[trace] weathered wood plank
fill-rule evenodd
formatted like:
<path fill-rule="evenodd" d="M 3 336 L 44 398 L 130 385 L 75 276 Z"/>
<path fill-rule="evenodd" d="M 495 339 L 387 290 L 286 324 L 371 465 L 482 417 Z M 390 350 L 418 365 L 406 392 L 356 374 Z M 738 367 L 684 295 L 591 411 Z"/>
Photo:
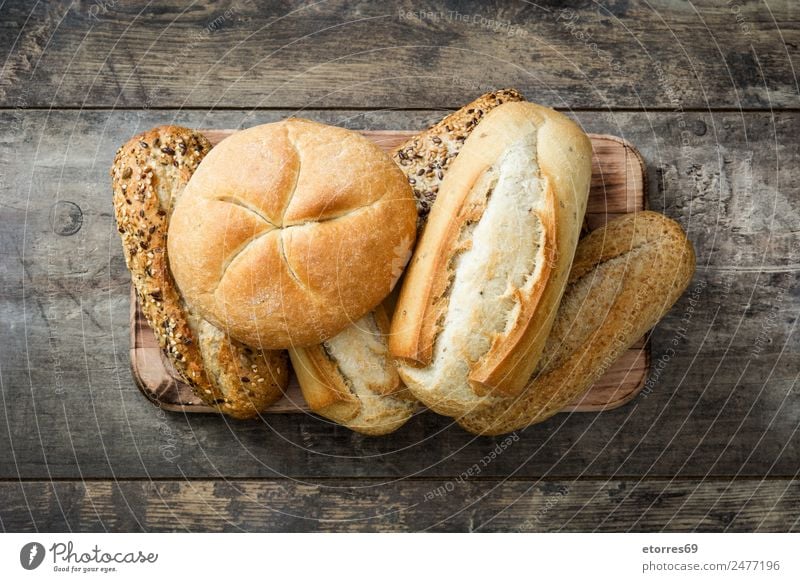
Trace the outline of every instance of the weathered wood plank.
<path fill-rule="evenodd" d="M 719 107 L 768 109 L 800 106 L 794 62 L 800 34 L 797 3 L 792 0 L 772 0 L 767 10 L 762 3 L 701 0 L 690 3 L 666 0 L 584 3 L 566 9 L 557 1 L 491 3 L 469 0 L 455 3 L 340 1 L 310 3 L 289 1 L 265 3 L 241 0 L 188 5 L 178 0 L 159 2 L 157 9 L 143 0 L 76 2 L 66 0 L 32 3 L 21 1 L 4 2 L 0 19 L 0 52 L 5 63 L 0 76 L 0 104 L 7 107 L 91 106 L 145 108 L 172 107 L 276 107 L 294 109 L 337 107 L 402 108 L 460 107 L 464 94 L 514 85 L 536 100 L 562 108 L 702 109 Z"/>
<path fill-rule="evenodd" d="M 238 127 L 281 118 L 287 111 L 219 112 L 142 111 L 0 112 L 0 166 L 0 356 L 0 389 L 7 415 L 0 422 L 0 478 L 49 478 L 53 477 L 120 478 L 227 476 L 246 478 L 288 476 L 314 483 L 325 477 L 456 476 L 494 449 L 497 439 L 475 439 L 433 414 L 421 415 L 388 439 L 365 438 L 312 417 L 296 416 L 240 423 L 214 417 L 192 418 L 158 411 L 141 397 L 130 376 L 128 356 L 129 282 L 112 216 L 108 170 L 115 148 L 134 133 L 160 123 L 175 122 L 198 127 Z M 680 220 L 697 246 L 699 268 L 695 283 L 653 334 L 653 371 L 645 395 L 619 410 L 598 414 L 559 416 L 529 430 L 484 471 L 484 476 L 596 476 L 613 475 L 684 476 L 794 476 L 800 463 L 798 428 L 800 424 L 800 340 L 796 326 L 799 311 L 800 217 L 800 151 L 793 145 L 800 130 L 800 114 L 583 113 L 578 117 L 588 131 L 619 134 L 638 146 L 649 164 L 650 206 Z M 418 129 L 439 116 L 436 111 L 310 111 L 308 117 L 358 128 Z"/>
<path fill-rule="evenodd" d="M 311 485 L 286 480 L 263 481 L 85 482 L 32 482 L 0 484 L 0 525 L 4 531 L 213 531 L 329 531 L 352 532 L 377 531 L 543 531 L 554 532 L 577 531 L 716 531 L 743 532 L 798 531 L 800 527 L 800 482 L 793 480 L 600 480 L 569 481 L 411 480 L 392 482 L 363 480 Z"/>

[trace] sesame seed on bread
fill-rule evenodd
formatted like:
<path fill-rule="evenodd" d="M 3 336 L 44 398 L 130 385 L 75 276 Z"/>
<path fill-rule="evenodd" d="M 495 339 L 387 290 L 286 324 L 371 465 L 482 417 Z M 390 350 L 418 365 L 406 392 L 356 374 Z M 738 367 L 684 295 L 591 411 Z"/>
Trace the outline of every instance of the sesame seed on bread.
<path fill-rule="evenodd" d="M 504 103 L 511 102 L 524 101 L 522 94 L 514 89 L 502 89 L 482 95 L 467 105 L 452 113 L 428 129 L 416 135 L 397 148 L 392 157 L 405 173 L 413 189 L 417 205 L 419 228 L 424 224 L 439 190 L 439 186 L 450 164 L 460 151 L 467 137 L 489 111 Z"/>

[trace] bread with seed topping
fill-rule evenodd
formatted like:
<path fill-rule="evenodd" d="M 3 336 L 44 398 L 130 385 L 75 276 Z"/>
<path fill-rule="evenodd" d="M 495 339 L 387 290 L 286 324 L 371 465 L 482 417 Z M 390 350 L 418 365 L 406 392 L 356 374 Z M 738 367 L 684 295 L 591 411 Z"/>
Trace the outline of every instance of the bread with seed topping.
<path fill-rule="evenodd" d="M 447 116 L 426 130 L 416 135 L 394 150 L 393 159 L 401 167 L 413 189 L 418 211 L 418 225 L 420 229 L 425 222 L 438 193 L 441 182 L 450 165 L 461 150 L 466 139 L 484 116 L 502 103 L 524 101 L 522 94 L 516 90 L 508 88 L 486 93 Z"/>
<path fill-rule="evenodd" d="M 204 402 L 234 418 L 252 418 L 280 398 L 288 382 L 288 360 L 285 352 L 260 350 L 241 344 L 188 308 L 174 282 L 168 266 L 167 249 L 167 234 L 172 211 L 192 175 L 212 146 L 201 133 L 177 126 L 161 126 L 134 137 L 118 150 L 111 171 L 114 211 L 126 261 L 143 313 L 157 337 L 160 346 L 178 372 Z"/>

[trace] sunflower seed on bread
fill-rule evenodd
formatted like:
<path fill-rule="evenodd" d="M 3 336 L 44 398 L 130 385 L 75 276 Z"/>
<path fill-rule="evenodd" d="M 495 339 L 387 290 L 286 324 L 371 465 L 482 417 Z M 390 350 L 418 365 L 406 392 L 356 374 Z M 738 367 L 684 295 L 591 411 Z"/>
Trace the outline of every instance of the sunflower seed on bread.
<path fill-rule="evenodd" d="M 506 102 L 524 101 L 522 94 L 514 89 L 501 89 L 480 96 L 469 104 L 450 114 L 434 125 L 405 142 L 393 152 L 393 158 L 405 173 L 413 189 L 418 211 L 418 228 L 424 224 L 439 190 L 439 186 L 450 164 L 460 151 L 467 137 L 489 111 Z"/>
<path fill-rule="evenodd" d="M 252 418 L 279 398 L 288 382 L 288 362 L 285 352 L 258 350 L 237 342 L 190 310 L 179 293 L 169 270 L 166 249 L 168 225 L 173 207 L 197 167 L 212 147 L 201 133 L 177 126 L 161 126 L 134 137 L 118 150 L 111 171 L 114 211 L 126 261 L 143 313 L 153 330 L 163 351 L 178 372 L 204 402 L 235 418 Z"/>

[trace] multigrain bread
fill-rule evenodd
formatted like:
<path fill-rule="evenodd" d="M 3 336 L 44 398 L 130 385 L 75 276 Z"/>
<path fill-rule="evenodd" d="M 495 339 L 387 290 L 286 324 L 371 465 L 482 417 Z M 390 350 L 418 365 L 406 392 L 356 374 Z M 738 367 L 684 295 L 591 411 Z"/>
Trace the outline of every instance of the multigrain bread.
<path fill-rule="evenodd" d="M 389 344 L 392 355 L 400 359 L 399 374 L 414 395 L 430 408 L 444 415 L 459 416 L 491 403 L 494 399 L 516 395 L 523 389 L 537 363 L 564 290 L 585 211 L 591 175 L 591 142 L 576 124 L 555 110 L 522 101 L 500 105 L 487 114 L 474 130 L 444 176 L 437 199 L 408 268 L 392 322 Z"/>
<path fill-rule="evenodd" d="M 284 352 L 263 351 L 246 346 L 232 339 L 187 307 L 174 282 L 168 267 L 167 250 L 167 232 L 173 208 L 200 162 L 212 148 L 200 133 L 178 126 L 161 126 L 135 137 L 118 150 L 111 171 L 115 217 L 122 240 L 124 254 L 141 307 L 163 350 L 175 368 L 203 401 L 224 413 L 237 418 L 252 418 L 279 398 L 288 382 L 288 361 Z"/>
<path fill-rule="evenodd" d="M 416 232 L 416 211 L 410 186 L 402 172 L 376 145 L 355 132 L 296 118 L 239 131 L 215 147 L 200 164 L 176 207 L 170 224 L 169 263 L 178 286 L 190 307 L 235 338 L 250 345 L 273 349 L 315 345 L 332 337 L 376 307 L 390 291 L 403 269 Z"/>
<path fill-rule="evenodd" d="M 516 89 L 502 89 L 484 94 L 475 100 L 447 116 L 439 122 L 405 142 L 393 151 L 393 159 L 401 167 L 413 189 L 418 211 L 418 225 L 420 229 L 424 224 L 438 193 L 442 180 L 450 165 L 461 150 L 467 138 L 485 115 L 503 103 L 523 101 L 524 97 Z"/>
<path fill-rule="evenodd" d="M 293 367 L 298 378 L 304 398 L 312 411 L 358 432 L 372 436 L 391 433 L 407 422 L 418 407 L 418 403 L 401 382 L 393 359 L 388 352 L 386 338 L 389 328 L 389 320 L 383 307 L 379 306 L 360 320 L 320 345 L 308 348 L 297 348 L 289 351 Z"/>
<path fill-rule="evenodd" d="M 523 393 L 516 398 L 497 400 L 487 407 L 458 418 L 459 425 L 476 434 L 494 435 L 510 432 L 545 420 L 585 393 L 626 350 L 665 315 L 689 284 L 695 268 L 695 254 L 691 244 L 678 224 L 663 215 L 648 211 L 621 217 L 596 230 L 581 241 L 577 249 L 567 288 L 538 367 Z"/>

